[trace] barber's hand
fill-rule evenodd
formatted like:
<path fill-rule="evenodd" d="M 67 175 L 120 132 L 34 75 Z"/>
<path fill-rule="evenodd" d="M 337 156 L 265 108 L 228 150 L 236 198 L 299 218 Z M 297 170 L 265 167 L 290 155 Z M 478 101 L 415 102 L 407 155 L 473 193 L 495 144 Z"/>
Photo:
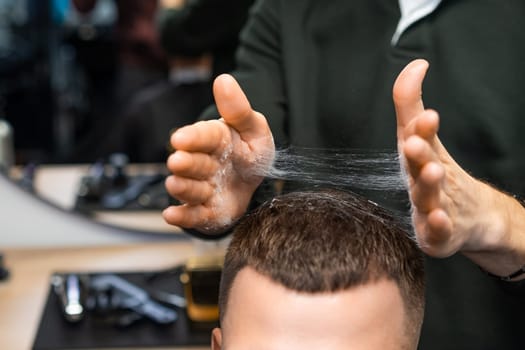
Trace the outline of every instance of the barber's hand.
<path fill-rule="evenodd" d="M 439 117 L 435 111 L 423 109 L 421 86 L 429 64 L 423 60 L 415 60 L 405 67 L 398 77 L 394 85 L 393 94 L 397 117 L 397 127 L 398 147 L 402 162 L 408 177 L 409 192 L 413 208 L 413 222 L 418 241 L 423 251 L 432 256 L 445 257 L 460 252 L 487 271 L 500 276 L 509 276 L 525 265 L 525 208 L 512 197 L 488 185 L 477 180 L 464 171 L 450 156 L 438 138 Z M 514 279 L 524 279 L 525 275 L 520 275 Z"/>
<path fill-rule="evenodd" d="M 162 214 L 168 223 L 186 228 L 194 228 L 207 233 L 220 232 L 227 228 L 245 212 L 255 189 L 260 185 L 264 171 L 271 166 L 275 151 L 272 135 L 266 120 L 263 115 L 253 110 L 249 102 L 238 84 L 232 76 L 224 74 L 216 78 L 213 89 L 217 108 L 222 119 L 218 120 L 202 121 L 179 129 L 171 136 L 171 144 L 177 150 L 168 158 L 167 165 L 173 175 L 166 179 L 167 192 L 184 204 L 167 208 Z"/>
<path fill-rule="evenodd" d="M 451 157 L 437 137 L 439 118 L 437 112 L 424 109 L 422 98 L 422 83 L 429 64 L 421 59 L 412 62 L 400 73 L 394 85 L 393 94 L 397 117 L 397 126 L 398 148 L 403 166 L 407 173 L 409 192 L 413 210 L 413 222 L 419 244 L 427 254 L 437 257 L 446 257 L 460 250 L 481 249 L 483 232 L 477 230 L 484 218 L 480 218 L 480 203 L 491 198 L 483 198 L 485 191 L 484 185 L 467 174 Z"/>

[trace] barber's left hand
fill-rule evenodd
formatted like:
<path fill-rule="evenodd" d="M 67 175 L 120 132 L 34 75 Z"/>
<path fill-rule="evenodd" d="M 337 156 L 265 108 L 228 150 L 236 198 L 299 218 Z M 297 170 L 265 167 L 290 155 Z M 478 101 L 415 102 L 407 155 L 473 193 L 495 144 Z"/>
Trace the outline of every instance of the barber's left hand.
<path fill-rule="evenodd" d="M 398 77 L 394 85 L 393 94 L 397 117 L 397 134 L 400 157 L 408 178 L 408 189 L 413 209 L 413 223 L 418 241 L 423 251 L 434 257 L 444 257 L 460 252 L 487 271 L 500 276 L 508 276 L 517 271 L 525 265 L 525 208 L 514 198 L 472 177 L 461 168 L 448 153 L 438 138 L 439 117 L 436 111 L 424 109 L 422 98 L 422 83 L 429 65 L 425 60 L 415 60 L 405 67 Z M 515 279 L 525 279 L 525 273 Z"/>
<path fill-rule="evenodd" d="M 476 231 L 479 226 L 479 203 L 483 201 L 482 184 L 466 173 L 451 157 L 438 138 L 439 117 L 436 111 L 425 109 L 422 100 L 422 84 L 429 64 L 424 60 L 420 59 L 411 62 L 399 75 L 394 85 L 393 94 L 397 117 L 397 126 L 398 148 L 403 166 L 406 171 L 409 193 L 413 209 L 413 222 L 419 244 L 427 254 L 437 257 L 446 257 L 460 250 L 477 248 L 471 245 L 481 244 L 476 235 L 484 233 Z"/>

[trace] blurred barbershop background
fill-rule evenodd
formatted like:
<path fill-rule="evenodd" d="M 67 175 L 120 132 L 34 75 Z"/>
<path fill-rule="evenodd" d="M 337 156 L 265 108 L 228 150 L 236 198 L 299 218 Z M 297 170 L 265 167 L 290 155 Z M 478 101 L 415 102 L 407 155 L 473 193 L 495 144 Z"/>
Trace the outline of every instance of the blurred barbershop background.
<path fill-rule="evenodd" d="M 0 5 L 0 78 L 1 117 L 9 122 L 15 131 L 14 143 L 17 164 L 30 162 L 61 163 L 93 162 L 116 151 L 127 153 L 132 162 L 164 161 L 167 153 L 166 144 L 170 130 L 195 120 L 201 110 L 212 102 L 210 83 L 217 74 L 231 70 L 239 31 L 244 23 L 251 1 L 130 0 L 1 0 Z"/>
<path fill-rule="evenodd" d="M 169 138 L 172 131 L 197 119 L 202 111 L 213 102 L 212 83 L 216 75 L 233 70 L 238 37 L 254 0 L 0 0 L 0 269 L 0 349 L 44 349 L 116 347 L 197 346 L 208 344 L 210 327 L 216 322 L 215 294 L 225 243 L 192 241 L 181 229 L 164 224 L 161 210 L 172 203 L 164 188 L 165 162 L 170 153 Z M 91 304 L 77 316 L 66 313 L 67 307 L 89 299 Z M 115 326 L 131 330 L 124 342 L 114 332 Z M 130 308 L 124 300 L 142 300 L 141 307 Z M 105 317 L 93 318 L 93 309 L 99 317 L 103 309 Z"/>

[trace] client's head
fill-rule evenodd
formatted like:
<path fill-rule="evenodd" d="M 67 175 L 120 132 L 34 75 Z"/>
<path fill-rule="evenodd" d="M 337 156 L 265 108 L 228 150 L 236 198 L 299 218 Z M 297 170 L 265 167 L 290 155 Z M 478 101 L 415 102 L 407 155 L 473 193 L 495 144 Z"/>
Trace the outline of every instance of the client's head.
<path fill-rule="evenodd" d="M 219 304 L 221 328 L 213 331 L 211 348 L 227 350 L 351 349 L 355 350 L 374 349 L 416 349 L 424 310 L 424 276 L 422 255 L 415 242 L 395 221 L 388 213 L 373 203 L 355 194 L 331 191 L 297 192 L 278 197 L 266 203 L 244 218 L 236 227 L 225 258 L 220 290 Z"/>

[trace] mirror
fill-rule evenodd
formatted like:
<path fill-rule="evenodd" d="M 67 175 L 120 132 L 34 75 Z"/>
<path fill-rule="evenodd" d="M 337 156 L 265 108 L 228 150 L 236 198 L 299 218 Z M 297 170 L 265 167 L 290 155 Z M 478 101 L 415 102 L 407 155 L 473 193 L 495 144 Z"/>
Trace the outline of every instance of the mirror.
<path fill-rule="evenodd" d="M 178 231 L 163 222 L 159 212 L 172 201 L 164 191 L 163 180 L 167 173 L 164 163 L 170 152 L 169 135 L 173 129 L 194 122 L 205 108 L 213 103 L 211 84 L 215 75 L 234 69 L 234 52 L 252 0 L 0 0 L 0 120 L 4 120 L 4 137 L 0 136 L 0 163 L 10 164 L 9 157 L 13 158 L 14 167 L 9 167 L 9 174 L 13 180 L 36 195 L 64 209 L 79 212 L 98 220 L 136 229 L 167 232 Z M 154 217 L 153 224 L 146 224 L 148 215 Z"/>

